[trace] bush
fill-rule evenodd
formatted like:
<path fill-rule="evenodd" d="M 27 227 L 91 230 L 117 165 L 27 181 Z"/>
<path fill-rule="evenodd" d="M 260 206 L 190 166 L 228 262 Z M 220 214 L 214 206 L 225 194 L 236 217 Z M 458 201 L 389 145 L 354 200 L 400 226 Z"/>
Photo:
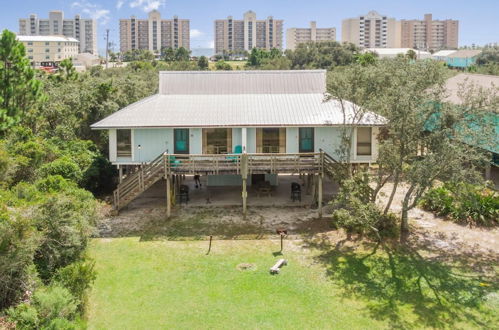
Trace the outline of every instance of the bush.
<path fill-rule="evenodd" d="M 68 289 L 72 295 L 76 298 L 79 310 L 82 310 L 86 302 L 87 293 L 96 278 L 96 273 L 94 267 L 95 263 L 91 260 L 81 260 L 67 266 L 58 270 L 54 278 L 55 282 Z"/>
<path fill-rule="evenodd" d="M 446 216 L 451 219 L 458 222 L 484 226 L 495 226 L 499 224 L 499 195 L 496 193 L 484 187 L 461 183 L 448 183 L 441 187 L 434 188 L 427 192 L 425 196 L 421 199 L 420 205 L 426 210 L 431 211 L 440 216 Z"/>
<path fill-rule="evenodd" d="M 84 199 L 86 194 L 75 195 L 63 194 L 59 194 L 49 197 L 35 209 L 33 217 L 38 230 L 44 233 L 44 237 L 40 246 L 37 250 L 34 262 L 43 281 L 48 282 L 57 270 L 70 264 L 80 259 L 87 245 L 88 239 L 92 233 L 97 215 L 96 208 L 96 204 L 91 195 Z"/>
<path fill-rule="evenodd" d="M 44 193 L 54 193 L 66 191 L 70 191 L 74 190 L 78 188 L 72 181 L 69 181 L 60 175 L 50 175 L 43 179 L 37 180 L 34 184 L 37 190 Z"/>
<path fill-rule="evenodd" d="M 232 66 L 228 63 L 222 60 L 223 61 L 217 61 L 215 64 L 216 71 L 217 70 L 221 70 L 230 71 L 233 69 Z"/>
<path fill-rule="evenodd" d="M 72 322 L 76 316 L 77 307 L 73 297 L 67 289 L 59 286 L 50 286 L 37 290 L 34 294 L 31 303 L 23 303 L 15 307 L 8 310 L 8 315 L 11 321 L 15 322 L 17 328 L 22 329 L 71 329 L 75 328 Z"/>
<path fill-rule="evenodd" d="M 18 302 L 26 292 L 32 290 L 36 279 L 36 273 L 33 266 L 33 257 L 40 242 L 40 234 L 34 229 L 30 220 L 7 210 L 5 206 L 0 206 L 0 310 L 9 306 L 14 303 Z"/>
<path fill-rule="evenodd" d="M 82 179 L 83 175 L 81 170 L 79 166 L 73 161 L 67 157 L 63 157 L 55 160 L 49 163 L 43 165 L 39 170 L 39 176 L 42 178 L 52 175 L 59 175 L 66 179 L 70 180 L 74 182 L 79 183 Z"/>

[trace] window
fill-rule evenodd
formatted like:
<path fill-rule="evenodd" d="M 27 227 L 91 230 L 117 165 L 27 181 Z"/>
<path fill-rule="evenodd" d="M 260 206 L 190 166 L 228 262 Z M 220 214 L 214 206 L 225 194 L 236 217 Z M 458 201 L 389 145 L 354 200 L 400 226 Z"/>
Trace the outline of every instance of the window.
<path fill-rule="evenodd" d="M 314 152 L 314 128 L 299 128 L 299 152 Z"/>
<path fill-rule="evenodd" d="M 358 127 L 357 130 L 357 155 L 362 156 L 371 156 L 372 154 L 372 128 L 370 127 Z"/>
<path fill-rule="evenodd" d="M 257 145 L 256 145 L 258 153 L 286 153 L 286 128 L 257 128 Z"/>
<path fill-rule="evenodd" d="M 230 128 L 212 128 L 208 129 L 203 129 L 203 154 L 226 154 L 232 152 L 232 132 Z"/>
<path fill-rule="evenodd" d="M 50 49 L 45 49 L 45 52 L 48 53 L 50 52 Z"/>
<path fill-rule="evenodd" d="M 132 157 L 132 147 L 131 134 L 131 130 L 117 130 L 117 157 Z"/>
<path fill-rule="evenodd" d="M 48 46 L 49 46 L 50 43 L 49 42 L 45 42 L 45 45 Z"/>
<path fill-rule="evenodd" d="M 189 152 L 189 129 L 174 129 L 174 153 L 177 154 L 188 154 Z"/>
<path fill-rule="evenodd" d="M 27 42 L 28 46 L 32 46 L 33 44 L 33 42 L 28 42 L 28 44 Z"/>

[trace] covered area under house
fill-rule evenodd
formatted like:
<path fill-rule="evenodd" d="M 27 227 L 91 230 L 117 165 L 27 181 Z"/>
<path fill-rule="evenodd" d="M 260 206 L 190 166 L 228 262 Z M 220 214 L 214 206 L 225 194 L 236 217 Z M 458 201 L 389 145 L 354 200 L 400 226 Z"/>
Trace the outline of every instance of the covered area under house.
<path fill-rule="evenodd" d="M 185 202 L 185 191 L 189 192 L 189 202 L 193 205 L 214 203 L 224 205 L 220 197 L 226 195 L 226 201 L 238 199 L 246 216 L 249 201 L 257 205 L 265 200 L 271 204 L 292 202 L 316 205 L 321 215 L 325 193 L 332 193 L 330 188 L 324 189 L 324 179 L 334 177 L 341 161 L 362 164 L 374 163 L 377 158 L 379 128 L 387 123 L 385 119 L 350 102 L 329 99 L 326 94 L 326 70 L 321 70 L 288 71 L 196 72 L 160 72 L 159 93 L 129 106 L 92 125 L 92 129 L 109 130 L 109 158 L 119 169 L 119 184 L 114 194 L 114 206 L 117 211 L 127 206 L 142 195 L 161 189 L 165 190 L 167 216 L 171 215 L 173 206 Z M 345 135 L 351 138 L 350 152 L 346 154 L 340 152 Z M 196 179 L 203 188 L 195 188 Z"/>

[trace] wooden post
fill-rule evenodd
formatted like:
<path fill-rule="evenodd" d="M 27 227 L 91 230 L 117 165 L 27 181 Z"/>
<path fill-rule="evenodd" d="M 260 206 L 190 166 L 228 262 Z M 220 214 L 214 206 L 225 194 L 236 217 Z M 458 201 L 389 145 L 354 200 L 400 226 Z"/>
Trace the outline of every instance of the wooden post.
<path fill-rule="evenodd" d="M 166 177 L 166 193 L 167 211 L 167 218 L 170 218 L 171 214 L 171 176 L 168 174 Z"/>
<path fill-rule="evenodd" d="M 318 208 L 319 218 L 322 218 L 323 212 L 322 208 L 323 198 L 323 177 L 322 172 L 320 175 L 319 173 L 318 188 Z"/>
<path fill-rule="evenodd" d="M 122 183 L 123 175 L 123 167 L 119 165 L 118 164 L 119 176 L 119 181 L 120 185 Z"/>
<path fill-rule="evenodd" d="M 248 167 L 248 157 L 247 153 L 244 152 L 241 156 L 241 166 L 242 186 L 242 192 L 243 212 L 243 219 L 246 220 L 247 214 L 247 187 Z"/>

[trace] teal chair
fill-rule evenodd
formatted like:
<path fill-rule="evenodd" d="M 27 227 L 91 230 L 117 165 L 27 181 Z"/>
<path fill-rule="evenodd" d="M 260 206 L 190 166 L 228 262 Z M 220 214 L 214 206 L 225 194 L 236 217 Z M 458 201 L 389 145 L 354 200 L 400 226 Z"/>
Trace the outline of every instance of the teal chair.
<path fill-rule="evenodd" d="M 234 148 L 234 154 L 242 154 L 242 146 L 240 145 L 236 145 Z M 226 160 L 227 159 L 229 160 L 238 161 L 236 160 L 240 157 L 236 156 L 227 156 Z"/>
<path fill-rule="evenodd" d="M 181 161 L 176 159 L 176 157 L 174 156 L 169 156 L 169 160 L 170 164 L 172 167 L 176 167 L 179 164 L 181 164 Z"/>

